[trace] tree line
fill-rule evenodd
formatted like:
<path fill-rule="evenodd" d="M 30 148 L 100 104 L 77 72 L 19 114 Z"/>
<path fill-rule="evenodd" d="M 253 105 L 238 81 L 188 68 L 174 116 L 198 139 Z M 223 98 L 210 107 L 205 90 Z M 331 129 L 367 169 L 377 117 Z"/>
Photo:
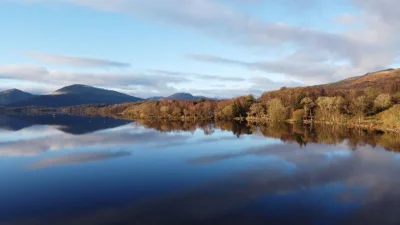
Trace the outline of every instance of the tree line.
<path fill-rule="evenodd" d="M 83 114 L 110 116 L 131 119 L 170 120 L 226 120 L 246 120 L 258 123 L 285 122 L 321 123 L 334 124 L 351 124 L 356 125 L 375 124 L 395 129 L 400 129 L 400 90 L 387 91 L 383 89 L 370 87 L 363 89 L 340 90 L 314 87 L 304 88 L 283 88 L 279 90 L 265 93 L 257 99 L 252 95 L 243 96 L 226 100 L 209 100 L 203 99 L 195 101 L 177 100 L 145 101 L 141 102 L 120 104 L 101 107 L 80 107 Z M 64 111 L 76 110 L 76 107 L 66 107 Z"/>

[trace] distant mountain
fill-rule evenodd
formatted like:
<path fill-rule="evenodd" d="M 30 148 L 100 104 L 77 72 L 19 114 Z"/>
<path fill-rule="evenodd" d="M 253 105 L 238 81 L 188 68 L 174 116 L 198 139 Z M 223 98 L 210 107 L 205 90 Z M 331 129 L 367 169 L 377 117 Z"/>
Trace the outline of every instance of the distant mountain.
<path fill-rule="evenodd" d="M 76 105 L 91 104 L 99 104 L 103 103 L 108 104 L 115 104 L 127 102 L 134 102 L 142 100 L 142 99 L 125 94 L 114 91 L 93 87 L 85 85 L 76 84 L 74 85 L 68 86 L 60 89 L 48 95 L 43 95 L 34 97 L 29 99 L 11 103 L 8 106 L 20 107 L 27 106 L 59 107 Z"/>
<path fill-rule="evenodd" d="M 7 105 L 14 102 L 25 100 L 29 99 L 35 96 L 35 95 L 16 89 L 11 89 L 4 91 L 0 92 L 0 105 Z"/>
<path fill-rule="evenodd" d="M 215 98 L 210 98 L 202 96 L 193 96 L 193 95 L 189 93 L 185 93 L 181 92 L 183 93 L 176 93 L 167 97 L 156 96 L 154 97 L 149 98 L 146 100 L 151 100 L 155 101 L 160 100 L 190 100 L 194 101 L 202 99 L 213 100 L 218 100 Z"/>
<path fill-rule="evenodd" d="M 199 98 L 190 94 L 191 93 L 176 93 L 174 94 L 169 96 L 163 99 L 168 100 L 198 100 Z"/>

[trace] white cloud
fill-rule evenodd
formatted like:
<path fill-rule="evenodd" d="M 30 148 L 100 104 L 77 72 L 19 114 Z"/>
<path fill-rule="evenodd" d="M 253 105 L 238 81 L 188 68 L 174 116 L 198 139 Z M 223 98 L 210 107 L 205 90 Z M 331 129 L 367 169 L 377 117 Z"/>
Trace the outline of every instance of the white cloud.
<path fill-rule="evenodd" d="M 193 89 L 193 88 L 184 91 L 190 92 L 196 95 L 202 95 L 202 93 L 207 93 L 207 96 L 212 97 L 220 97 L 233 98 L 238 96 L 242 96 L 252 94 L 257 97 L 261 96 L 262 93 L 266 91 L 274 90 L 278 89 L 282 87 L 290 87 L 303 86 L 303 84 L 293 81 L 274 81 L 264 76 L 253 76 L 247 80 L 246 84 L 242 83 L 235 85 L 212 85 L 208 87 Z"/>
<path fill-rule="evenodd" d="M 119 62 L 106 59 L 90 58 L 64 55 L 35 52 L 28 52 L 24 54 L 41 62 L 56 64 L 60 65 L 64 65 L 76 67 L 99 68 L 106 68 L 111 67 L 124 68 L 132 66 L 128 63 Z"/>
<path fill-rule="evenodd" d="M 191 77 L 195 79 L 206 80 L 225 81 L 223 82 L 231 81 L 235 82 L 240 81 L 244 81 L 246 80 L 242 77 L 234 76 L 223 76 L 215 75 L 203 74 L 187 72 L 172 71 L 164 70 L 149 70 L 149 72 L 150 72 L 162 75 L 170 76 L 187 77 Z"/>
<path fill-rule="evenodd" d="M 276 73 L 283 74 L 290 79 L 294 79 L 303 81 L 306 85 L 311 85 L 323 83 L 335 80 L 339 77 L 337 73 L 340 67 L 333 66 L 328 63 L 317 60 L 315 61 L 309 58 L 307 61 L 307 56 L 303 59 L 304 56 L 292 55 L 286 58 L 279 61 L 248 62 L 208 55 L 190 55 L 189 58 L 199 61 L 207 62 L 212 63 L 232 65 L 239 66 L 247 68 L 251 70 L 263 71 L 269 73 Z M 264 89 L 268 90 L 267 85 Z"/>

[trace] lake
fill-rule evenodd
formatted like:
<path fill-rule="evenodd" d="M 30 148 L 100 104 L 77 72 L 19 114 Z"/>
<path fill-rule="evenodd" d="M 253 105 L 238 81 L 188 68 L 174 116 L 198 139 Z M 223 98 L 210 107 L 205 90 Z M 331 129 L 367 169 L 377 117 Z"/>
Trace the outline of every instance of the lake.
<path fill-rule="evenodd" d="M 0 224 L 59 224 L 89 225 L 106 224 L 242 224 L 400 224 L 400 153 L 400 136 L 394 134 L 337 127 L 308 127 L 280 124 L 265 126 L 250 125 L 233 122 L 199 123 L 129 121 L 95 117 L 10 115 L 0 117 Z"/>

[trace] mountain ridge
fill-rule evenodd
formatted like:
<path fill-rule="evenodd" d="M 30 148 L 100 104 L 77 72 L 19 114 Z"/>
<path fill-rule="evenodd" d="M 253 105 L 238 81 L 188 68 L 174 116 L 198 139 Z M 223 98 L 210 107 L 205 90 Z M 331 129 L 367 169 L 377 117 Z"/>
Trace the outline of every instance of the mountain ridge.
<path fill-rule="evenodd" d="M 52 107 L 61 107 L 77 105 L 90 104 L 117 104 L 125 102 L 135 102 L 143 99 L 114 91 L 90 86 L 81 84 L 73 84 L 59 89 L 52 93 L 46 95 L 42 95 L 38 96 L 25 100 L 13 102 L 6 106 L 19 107 L 31 106 Z"/>
<path fill-rule="evenodd" d="M 202 96 L 196 96 L 186 92 L 178 92 L 176 93 L 175 93 L 166 97 L 160 96 L 156 96 L 149 98 L 145 99 L 148 100 L 156 100 L 154 101 L 163 100 L 190 100 L 194 101 L 202 99 L 211 100 L 218 100 L 217 98 L 213 98 Z"/>

